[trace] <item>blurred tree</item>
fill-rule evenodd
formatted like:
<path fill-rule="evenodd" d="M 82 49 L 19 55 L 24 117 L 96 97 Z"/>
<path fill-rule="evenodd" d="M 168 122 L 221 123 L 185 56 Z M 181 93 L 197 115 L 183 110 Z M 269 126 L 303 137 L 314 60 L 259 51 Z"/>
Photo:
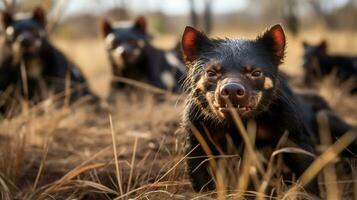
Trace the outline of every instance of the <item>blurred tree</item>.
<path fill-rule="evenodd" d="M 120 14 L 121 12 L 121 16 L 120 16 L 122 20 L 127 20 L 129 18 L 127 5 L 127 1 L 125 0 L 120 0 L 120 2 L 119 6 L 121 9 Z"/>
<path fill-rule="evenodd" d="M 212 0 L 205 0 L 204 5 L 204 11 L 203 15 L 200 21 L 200 18 L 195 8 L 195 1 L 193 0 L 189 0 L 190 8 L 190 18 L 191 22 L 190 23 L 193 27 L 197 27 L 197 29 L 200 25 L 201 24 L 203 29 L 205 33 L 209 34 L 211 32 L 212 28 Z"/>
<path fill-rule="evenodd" d="M 195 4 L 194 2 L 196 1 L 192 0 L 189 0 L 190 8 L 190 18 L 191 22 L 190 22 L 193 27 L 198 27 L 198 16 L 195 9 Z"/>
<path fill-rule="evenodd" d="M 337 7 L 333 7 L 326 5 L 326 1 L 320 0 L 310 0 L 309 3 L 322 22 L 330 29 L 352 29 L 356 30 L 357 28 L 357 20 L 356 22 L 357 14 L 357 0 L 349 0 L 343 5 L 345 6 Z"/>
<path fill-rule="evenodd" d="M 3 6 L 4 6 L 4 10 L 9 11 L 7 12 L 12 12 L 12 13 L 16 11 L 16 6 L 17 2 L 14 0 L 3 0 L 1 1 Z"/>
<path fill-rule="evenodd" d="M 289 31 L 295 36 L 298 34 L 299 25 L 297 9 L 297 1 L 295 0 L 286 0 L 283 9 L 283 17 L 284 23 Z"/>
<path fill-rule="evenodd" d="M 104 15 L 105 16 L 111 18 L 112 18 L 115 20 L 127 20 L 130 18 L 130 14 L 128 10 L 128 1 L 126 0 L 113 0 L 117 2 L 116 6 L 108 10 Z M 97 0 L 99 4 L 103 1 L 101 0 Z"/>
<path fill-rule="evenodd" d="M 204 30 L 208 35 L 211 32 L 212 28 L 212 0 L 207 0 L 205 1 L 204 18 Z"/>

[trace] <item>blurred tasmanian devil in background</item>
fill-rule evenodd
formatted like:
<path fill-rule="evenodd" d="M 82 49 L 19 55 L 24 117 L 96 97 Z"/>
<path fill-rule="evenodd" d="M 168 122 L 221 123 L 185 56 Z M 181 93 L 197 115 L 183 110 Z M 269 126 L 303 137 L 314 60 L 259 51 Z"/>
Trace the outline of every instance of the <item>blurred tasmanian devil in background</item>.
<path fill-rule="evenodd" d="M 23 98 L 27 98 L 33 102 L 40 101 L 47 97 L 51 93 L 57 93 L 65 91 L 65 88 L 70 88 L 70 100 L 74 100 L 80 96 L 90 94 L 88 90 L 86 81 L 80 69 L 75 66 L 57 49 L 51 44 L 47 37 L 45 28 L 46 26 L 46 18 L 44 10 L 38 6 L 30 15 L 20 14 L 14 15 L 5 11 L 2 15 L 2 19 L 4 34 L 4 42 L 2 46 L 0 73 L 0 91 L 2 94 L 1 109 L 4 113 L 7 109 L 5 104 L 10 103 L 3 99 L 7 96 L 16 95 L 16 100 Z"/>
<path fill-rule="evenodd" d="M 341 83 L 345 82 L 347 87 L 351 87 L 351 93 L 357 93 L 357 57 L 348 56 L 342 55 L 331 55 L 327 53 L 327 46 L 328 46 L 326 41 L 321 41 L 319 44 L 315 45 L 308 44 L 307 42 L 303 42 L 304 49 L 303 66 L 305 73 L 304 77 L 304 81 L 306 85 L 310 86 L 325 77 L 329 75 L 336 75 L 336 79 Z"/>
<path fill-rule="evenodd" d="M 215 188 L 214 173 L 208 163 L 208 153 L 218 157 L 223 154 L 229 154 L 231 143 L 239 149 L 244 145 L 241 130 L 237 128 L 238 115 L 246 127 L 249 121 L 255 121 L 257 126 L 255 143 L 257 148 L 275 148 L 284 132 L 288 132 L 288 141 L 285 145 L 298 147 L 315 154 L 315 145 L 319 138 L 314 134 L 318 131 L 316 119 L 317 112 L 325 109 L 330 122 L 330 128 L 334 138 L 338 138 L 352 128 L 335 115 L 328 107 L 322 98 L 314 94 L 295 94 L 288 85 L 286 80 L 282 77 L 278 67 L 283 61 L 285 54 L 285 35 L 281 25 L 275 25 L 254 40 L 230 39 L 210 39 L 204 34 L 191 27 L 186 27 L 182 40 L 182 46 L 185 62 L 189 69 L 187 77 L 187 89 L 189 94 L 183 120 L 183 125 L 187 135 L 188 171 L 195 191 L 210 190 Z M 285 164 L 299 177 L 314 160 L 314 157 L 304 154 L 288 154 L 283 155 Z M 319 195 L 316 179 L 305 187 L 311 193 Z M 352 152 L 357 152 L 357 140 L 350 147 Z M 346 155 L 351 155 L 346 151 Z"/>
<path fill-rule="evenodd" d="M 109 56 L 112 67 L 112 71 L 113 75 L 145 82 L 155 86 L 159 88 L 176 92 L 180 89 L 181 82 L 185 73 L 185 68 L 181 60 L 176 56 L 174 51 L 164 51 L 154 47 L 150 44 L 146 28 L 146 21 L 144 17 L 138 17 L 133 23 L 125 22 L 120 22 L 116 24 L 112 24 L 108 21 L 104 19 L 101 23 L 101 29 L 102 33 L 105 38 L 105 43 Z M 120 88 L 124 85 L 116 82 L 114 77 L 112 84 L 112 88 Z"/>

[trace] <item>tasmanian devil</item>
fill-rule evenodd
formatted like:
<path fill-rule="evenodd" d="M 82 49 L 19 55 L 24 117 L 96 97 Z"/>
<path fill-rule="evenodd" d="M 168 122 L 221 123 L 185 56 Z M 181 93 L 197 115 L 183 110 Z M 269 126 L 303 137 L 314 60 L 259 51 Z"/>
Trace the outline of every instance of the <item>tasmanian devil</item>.
<path fill-rule="evenodd" d="M 90 94 L 86 81 L 81 71 L 73 64 L 55 47 L 51 43 L 48 39 L 45 28 L 46 26 L 46 19 L 45 12 L 41 7 L 37 7 L 32 13 L 27 15 L 22 13 L 14 15 L 8 12 L 2 13 L 2 20 L 4 33 L 3 35 L 4 41 L 1 48 L 2 48 L 0 64 L 0 89 L 3 97 L 10 93 L 9 90 L 27 97 L 30 101 L 38 101 L 48 97 L 49 92 L 56 93 L 63 92 L 67 86 L 72 89 L 66 91 L 71 91 L 70 100 L 73 100 L 81 96 Z M 4 105 L 2 105 L 2 111 L 6 110 Z"/>
<path fill-rule="evenodd" d="M 151 45 L 149 41 L 150 36 L 148 34 L 146 28 L 146 21 L 144 17 L 138 17 L 133 23 L 125 22 L 121 22 L 116 24 L 112 24 L 107 20 L 102 20 L 101 25 L 101 31 L 105 39 L 105 43 L 112 67 L 112 71 L 113 75 L 145 82 L 162 89 L 170 90 L 175 92 L 180 89 L 181 82 L 185 73 L 185 68 L 183 62 L 177 57 L 173 51 L 163 51 Z M 113 88 L 121 88 L 123 85 L 114 80 L 112 84 Z"/>
<path fill-rule="evenodd" d="M 285 36 L 281 25 L 275 25 L 254 40 L 232 39 L 210 39 L 203 33 L 191 27 L 186 27 L 182 39 L 182 47 L 185 62 L 188 68 L 186 84 L 188 96 L 183 118 L 183 127 L 187 135 L 187 158 L 188 171 L 194 190 L 199 191 L 211 190 L 215 188 L 215 184 L 210 173 L 210 168 L 207 162 L 207 155 L 196 136 L 198 132 L 212 152 L 213 156 L 218 155 L 223 151 L 227 151 L 227 137 L 231 138 L 237 148 L 241 147 L 243 143 L 233 117 L 232 112 L 237 114 L 245 125 L 252 120 L 257 123 L 256 147 L 275 147 L 285 131 L 287 130 L 290 143 L 311 153 L 315 154 L 316 138 L 312 130 L 317 130 L 316 115 L 319 110 L 328 109 L 328 105 L 317 95 L 296 95 L 290 88 L 278 69 L 283 60 L 285 53 Z M 284 160 L 287 166 L 299 177 L 310 164 L 314 161 L 314 157 L 303 154 L 284 154 Z M 352 128 L 341 120 L 331 111 L 328 115 L 331 120 L 331 130 L 336 136 L 340 136 Z M 319 195 L 316 178 L 305 188 L 311 193 Z M 351 147 L 356 153 L 357 147 L 356 141 Z"/>
<path fill-rule="evenodd" d="M 323 40 L 318 45 L 312 45 L 306 42 L 303 42 L 304 51 L 303 60 L 304 77 L 304 81 L 306 85 L 310 86 L 319 81 L 323 78 L 329 75 L 335 74 L 338 81 L 343 82 L 349 81 L 351 88 L 351 93 L 357 93 L 357 57 L 341 55 L 332 55 L 328 54 L 327 49 L 327 41 Z"/>

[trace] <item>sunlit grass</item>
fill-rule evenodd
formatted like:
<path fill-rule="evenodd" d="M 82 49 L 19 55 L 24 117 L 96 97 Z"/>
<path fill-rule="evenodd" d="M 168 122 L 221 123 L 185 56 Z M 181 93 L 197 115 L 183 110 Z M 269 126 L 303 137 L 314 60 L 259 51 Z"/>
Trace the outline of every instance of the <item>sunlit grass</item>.
<path fill-rule="evenodd" d="M 0 199 L 98 199 L 236 199 L 246 197 L 253 197 L 259 199 L 283 199 L 312 198 L 300 187 L 319 172 L 323 174 L 319 180 L 322 193 L 327 199 L 346 198 L 352 199 L 357 196 L 356 183 L 356 164 L 350 163 L 354 176 L 343 176 L 345 170 L 338 167 L 336 156 L 344 142 L 349 143 L 354 136 L 350 133 L 341 138 L 342 142 L 334 144 L 327 142 L 325 151 L 300 180 L 294 179 L 292 185 L 285 185 L 281 180 L 285 170 L 281 158 L 281 153 L 307 153 L 300 149 L 281 146 L 286 139 L 286 133 L 268 158 L 263 158 L 263 153 L 256 150 L 254 146 L 256 128 L 254 122 L 245 128 L 236 115 L 235 120 L 246 144 L 242 160 L 231 150 L 232 154 L 220 156 L 206 160 L 214 170 L 218 191 L 198 194 L 192 191 L 185 169 L 185 161 L 187 157 L 183 152 L 185 137 L 180 129 L 180 124 L 185 95 L 164 95 L 163 101 L 157 101 L 157 94 L 163 95 L 162 91 L 143 84 L 117 78 L 118 81 L 125 81 L 139 88 L 137 93 L 118 92 L 115 97 L 116 102 L 98 112 L 93 106 L 80 101 L 69 107 L 56 107 L 53 103 L 56 99 L 43 102 L 14 117 L 0 121 Z M 109 94 L 110 67 L 100 38 L 80 40 L 76 42 L 53 38 L 58 46 L 73 60 L 77 63 L 89 78 L 94 91 L 104 97 Z M 320 32 L 307 32 L 297 39 L 289 37 L 287 61 L 281 68 L 298 80 L 301 73 L 300 63 L 301 49 L 300 43 L 302 39 L 317 41 L 326 34 L 331 41 L 332 52 L 349 48 L 357 53 L 357 48 L 348 46 L 357 41 L 356 37 L 349 33 L 341 34 Z M 339 90 L 334 82 L 321 84 L 318 92 L 327 99 L 334 110 L 352 124 L 357 126 L 356 99 Z M 167 48 L 171 47 L 172 36 L 165 36 L 165 39 L 155 41 L 155 45 Z M 242 31 L 229 34 L 254 38 L 256 34 Z M 210 147 L 200 140 L 207 154 L 210 154 Z M 240 167 L 238 171 L 232 163 Z M 325 136 L 327 130 L 321 129 Z M 226 35 L 224 32 L 217 35 Z M 195 134 L 200 138 L 200 133 Z"/>

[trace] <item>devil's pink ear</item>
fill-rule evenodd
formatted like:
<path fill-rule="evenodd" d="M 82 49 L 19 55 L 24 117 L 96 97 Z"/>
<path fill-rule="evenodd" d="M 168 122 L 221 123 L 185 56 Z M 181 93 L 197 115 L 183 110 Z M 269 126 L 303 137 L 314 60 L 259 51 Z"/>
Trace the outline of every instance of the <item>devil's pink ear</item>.
<path fill-rule="evenodd" d="M 182 48 L 184 59 L 186 63 L 192 62 L 197 59 L 198 55 L 199 55 L 200 51 L 205 44 L 209 43 L 209 38 L 203 33 L 190 26 L 187 26 L 184 31 L 182 38 Z"/>
<path fill-rule="evenodd" d="M 272 53 L 277 64 L 281 64 L 283 61 L 285 54 L 286 40 L 284 31 L 281 25 L 277 24 L 268 29 L 262 36 L 258 37 L 257 41 L 259 41 L 263 43 L 268 50 Z"/>
<path fill-rule="evenodd" d="M 43 26 L 43 27 L 46 26 L 46 14 L 45 10 L 41 7 L 38 7 L 34 9 L 33 14 L 33 19 L 35 20 Z"/>
<path fill-rule="evenodd" d="M 13 21 L 13 17 L 11 13 L 10 12 L 6 12 L 6 11 L 2 13 L 2 19 L 3 27 L 5 27 L 5 28 L 9 26 L 10 26 Z"/>
<path fill-rule="evenodd" d="M 100 30 L 102 34 L 103 37 L 105 37 L 113 31 L 113 29 L 110 22 L 106 19 L 102 19 L 100 23 Z"/>
<path fill-rule="evenodd" d="M 134 23 L 134 28 L 140 32 L 144 34 L 146 34 L 146 26 L 147 26 L 145 17 L 141 16 L 140 16 L 138 17 L 137 17 Z"/>

